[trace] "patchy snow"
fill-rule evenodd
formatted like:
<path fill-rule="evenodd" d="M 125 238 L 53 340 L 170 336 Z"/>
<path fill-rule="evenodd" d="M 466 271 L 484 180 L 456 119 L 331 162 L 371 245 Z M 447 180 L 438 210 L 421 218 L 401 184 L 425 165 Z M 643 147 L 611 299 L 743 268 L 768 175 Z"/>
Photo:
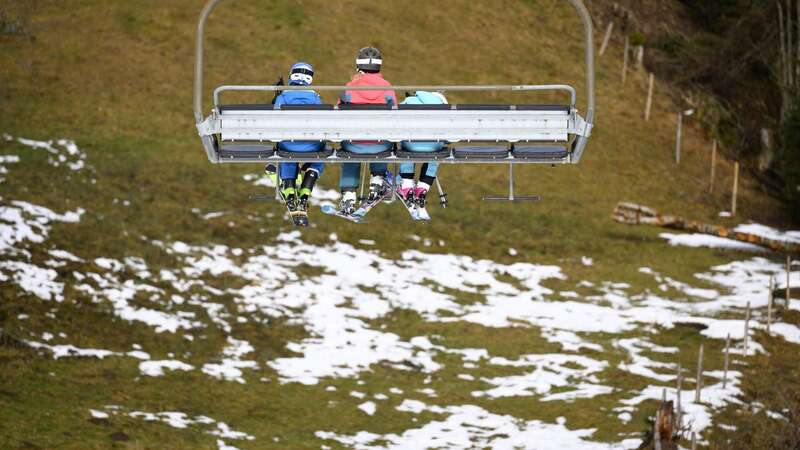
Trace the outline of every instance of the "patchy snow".
<path fill-rule="evenodd" d="M 643 377 L 666 382 L 673 380 L 677 371 L 676 364 L 654 361 L 642 355 L 643 351 L 647 350 L 655 352 L 659 352 L 659 347 L 649 342 L 639 338 L 616 339 L 613 346 L 626 350 L 630 361 L 619 363 L 618 368 Z M 669 348 L 665 353 L 672 353 L 678 349 Z"/>
<path fill-rule="evenodd" d="M 179 429 L 185 429 L 191 427 L 201 428 L 206 433 L 218 437 L 217 443 L 219 448 L 231 448 L 224 443 L 223 439 L 244 440 L 253 441 L 255 437 L 247 433 L 235 430 L 225 423 L 204 415 L 200 415 L 191 417 L 185 413 L 176 411 L 167 411 L 154 413 L 139 411 L 134 411 L 123 413 L 121 407 L 111 405 L 105 407 L 106 415 L 112 415 L 123 414 L 133 418 L 138 418 L 150 422 L 161 422 L 174 428 Z"/>
<path fill-rule="evenodd" d="M 192 365 L 176 360 L 155 360 L 153 361 L 144 361 L 139 364 L 139 369 L 142 374 L 147 376 L 156 377 L 163 376 L 165 373 L 165 369 L 172 371 L 190 371 L 194 369 Z"/>
<path fill-rule="evenodd" d="M 557 424 L 549 424 L 537 420 L 525 421 L 506 415 L 495 414 L 477 406 L 469 405 L 441 407 L 437 406 L 428 406 L 421 402 L 407 399 L 399 406 L 398 410 L 415 414 L 426 411 L 446 417 L 441 420 L 434 420 L 418 428 L 409 429 L 400 434 L 391 434 L 381 435 L 363 431 L 350 436 L 332 432 L 320 431 L 315 433 L 316 437 L 325 440 L 331 440 L 349 448 L 358 449 L 446 448 L 451 449 L 492 448 L 500 449 L 581 450 L 601 450 L 635 448 L 639 445 L 630 442 L 625 445 L 614 445 L 586 440 L 594 434 L 595 429 L 583 429 L 571 430 L 566 427 L 566 421 L 562 419 Z"/>
<path fill-rule="evenodd" d="M 473 391 L 472 395 L 476 397 L 486 396 L 491 398 L 508 397 L 518 397 L 547 394 L 554 388 L 572 388 L 577 386 L 580 393 L 574 391 L 558 394 L 566 398 L 589 397 L 610 392 L 611 388 L 594 384 L 599 382 L 594 375 L 607 367 L 608 363 L 577 355 L 555 354 L 535 354 L 523 356 L 515 361 L 497 357 L 489 359 L 490 364 L 500 366 L 523 367 L 534 367 L 533 371 L 520 375 L 490 378 L 484 378 L 480 380 L 496 387 L 486 391 Z M 577 365 L 580 369 L 573 368 Z M 556 396 L 551 399 L 560 398 Z"/>
<path fill-rule="evenodd" d="M 8 140 L 15 140 L 16 142 L 34 150 L 39 150 L 47 152 L 48 156 L 48 162 L 51 166 L 58 167 L 64 166 L 73 171 L 80 171 L 87 168 L 86 161 L 87 157 L 86 153 L 79 149 L 75 142 L 70 140 L 62 139 L 54 141 L 40 141 L 23 138 L 15 138 L 7 139 Z"/>
<path fill-rule="evenodd" d="M 213 377 L 224 380 L 231 380 L 245 385 L 242 369 L 244 368 L 253 369 L 258 369 L 258 363 L 253 360 L 242 360 L 241 357 L 254 351 L 254 347 L 249 342 L 228 337 L 228 346 L 223 349 L 223 354 L 224 358 L 218 363 L 207 363 L 202 368 L 203 372 Z"/>
<path fill-rule="evenodd" d="M 704 247 L 757 252 L 767 252 L 768 250 L 763 247 L 753 244 L 726 238 L 697 233 L 691 234 L 660 233 L 659 236 L 665 239 L 673 246 Z"/>
<path fill-rule="evenodd" d="M 627 283 L 571 280 L 558 266 L 527 263 L 504 264 L 460 255 L 406 251 L 394 260 L 371 248 L 376 242 L 362 238 L 360 248 L 340 242 L 334 232 L 326 245 L 306 244 L 300 231 L 283 232 L 261 247 L 242 249 L 219 244 L 197 245 L 181 242 L 149 241 L 176 261 L 175 267 L 149 268 L 146 258 L 133 256 L 117 259 L 83 254 L 84 259 L 45 244 L 54 222 L 79 223 L 83 209 L 60 213 L 24 202 L 0 202 L 0 279 L 43 301 L 64 302 L 66 297 L 105 308 L 117 318 L 151 327 L 154 333 L 171 332 L 192 342 L 220 332 L 228 336 L 218 356 L 196 364 L 204 374 L 227 382 L 246 383 L 245 373 L 265 382 L 326 384 L 331 393 L 330 378 L 353 378 L 356 385 L 366 383 L 360 377 L 380 365 L 383 370 L 396 370 L 424 378 L 424 386 L 409 388 L 410 395 L 439 399 L 433 380 L 450 375 L 448 382 L 465 383 L 473 396 L 485 398 L 534 397 L 534 402 L 567 402 L 612 394 L 624 399 L 609 410 L 622 421 L 631 421 L 643 401 L 660 399 L 664 385 L 674 386 L 677 348 L 654 345 L 650 334 L 684 323 L 698 324 L 708 339 L 733 338 L 733 353 L 741 352 L 744 310 L 749 301 L 754 312 L 752 330 L 763 329 L 759 308 L 766 307 L 769 276 L 783 277 L 783 266 L 760 256 L 714 267 L 688 281 L 679 281 L 645 268 L 640 271 L 656 279 L 656 291 L 634 292 Z M 435 419 L 397 434 L 377 435 L 364 430 L 349 436 L 320 431 L 317 436 L 354 448 L 448 447 L 538 448 L 636 448 L 630 439 L 614 444 L 592 442 L 593 430 L 570 430 L 562 418 L 553 423 L 502 416 L 471 405 L 429 406 L 419 400 L 407 399 L 392 413 L 431 413 Z M 410 312 L 437 326 L 465 322 L 489 328 L 525 327 L 560 348 L 560 353 L 524 354 L 513 359 L 497 357 L 484 348 L 449 348 L 437 336 L 399 336 L 383 319 L 398 311 Z M 166 350 L 169 359 L 154 361 L 140 348 L 125 352 L 48 344 L 66 339 L 53 330 L 29 345 L 52 352 L 55 359 L 68 356 L 136 358 L 142 375 L 162 376 L 169 370 L 194 370 L 195 366 L 176 360 L 170 351 L 191 359 L 190 351 Z M 729 384 L 711 383 L 703 392 L 703 404 L 694 405 L 689 390 L 680 394 L 694 431 L 705 431 L 717 410 L 738 400 L 739 373 L 729 373 Z M 303 337 L 288 342 L 281 357 L 266 358 L 255 340 L 236 339 L 240 325 L 268 327 L 276 320 L 304 328 Z M 230 448 L 224 440 L 253 438 L 213 419 L 176 412 L 131 412 L 129 416 L 166 423 L 176 428 L 199 427 L 217 438 L 218 448 Z M 630 391 L 605 375 L 611 351 L 624 357 L 615 367 L 652 383 L 642 391 Z M 81 153 L 74 145 L 31 141 L 25 145 L 46 151 L 61 166 L 80 160 Z M 348 389 L 337 395 L 360 397 L 358 409 L 371 417 L 386 394 L 366 394 Z M 672 244 L 732 247 L 730 242 L 708 241 L 706 236 L 663 234 Z M 800 327 L 779 321 L 772 326 L 773 334 L 800 344 Z M 781 232 L 748 224 L 749 230 L 786 239 L 800 239 L 800 232 Z M 314 201 L 338 201 L 338 191 L 317 189 Z M 555 279 L 569 287 L 557 293 L 544 286 Z M 408 235 L 419 246 L 433 246 L 431 238 Z M 255 174 L 244 179 L 266 187 L 266 177 Z M 194 212 L 209 221 L 222 212 Z M 588 268 L 597 264 L 585 255 L 579 261 Z M 752 335 L 751 351 L 764 351 Z M 800 271 L 791 274 L 793 284 L 800 285 Z M 59 314 L 54 308 L 45 315 L 55 321 Z M 455 365 L 456 372 L 442 370 L 444 364 Z M 592 342 L 601 333 L 606 346 Z M 401 389 L 389 388 L 391 395 L 404 395 Z M 313 276 L 298 267 L 316 268 Z M 714 379 L 722 376 L 712 371 L 706 374 Z M 500 375 L 483 375 L 481 368 Z"/>
<path fill-rule="evenodd" d="M 376 411 L 377 407 L 375 403 L 371 401 L 368 401 L 358 405 L 358 409 L 362 411 L 366 414 L 370 416 L 374 415 Z"/>
<path fill-rule="evenodd" d="M 85 210 L 80 208 L 74 211 L 69 211 L 63 214 L 59 214 L 47 208 L 20 201 L 13 201 L 9 204 L 0 204 L 0 253 L 10 253 L 22 243 L 43 243 L 48 235 L 54 222 L 77 223 Z"/>
<path fill-rule="evenodd" d="M 11 280 L 23 290 L 43 300 L 53 300 L 59 302 L 63 301 L 63 297 L 64 283 L 56 281 L 58 277 L 58 273 L 52 269 L 46 269 L 38 266 L 23 262 L 15 261 L 0 261 L 0 274 L 6 273 L 11 276 Z"/>
<path fill-rule="evenodd" d="M 783 231 L 760 224 L 751 223 L 749 224 L 743 224 L 736 227 L 733 231 L 751 234 L 774 240 L 800 244 L 800 231 Z"/>
<path fill-rule="evenodd" d="M 673 388 L 656 385 L 649 386 L 633 397 L 623 400 L 623 404 L 632 406 L 637 405 L 646 400 L 652 400 L 661 401 L 665 388 L 667 393 L 667 400 L 677 400 L 676 396 L 680 395 L 681 403 L 681 408 L 685 415 L 684 423 L 690 425 L 691 431 L 700 432 L 712 425 L 712 415 L 715 409 L 719 409 L 729 404 L 740 404 L 738 397 L 743 394 L 740 388 L 741 371 L 728 370 L 726 387 L 722 388 L 722 371 L 716 371 L 704 372 L 706 377 L 716 377 L 720 382 L 704 386 L 701 395 L 701 403 L 695 403 L 695 389 L 678 391 Z"/>
<path fill-rule="evenodd" d="M 92 418 L 101 419 L 105 419 L 109 418 L 109 414 L 105 412 L 97 410 L 91 409 L 90 408 L 90 413 L 92 417 Z"/>

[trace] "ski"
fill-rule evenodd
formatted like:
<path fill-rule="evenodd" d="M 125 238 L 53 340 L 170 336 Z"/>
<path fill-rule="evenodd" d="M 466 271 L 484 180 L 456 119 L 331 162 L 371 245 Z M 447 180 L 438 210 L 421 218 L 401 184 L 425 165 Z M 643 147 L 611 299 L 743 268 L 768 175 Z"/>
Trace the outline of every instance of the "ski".
<path fill-rule="evenodd" d="M 431 218 L 425 207 L 419 207 L 417 204 L 416 209 L 417 221 L 424 222 L 430 222 Z"/>
<path fill-rule="evenodd" d="M 309 225 L 308 216 L 306 211 L 301 211 L 298 210 L 294 211 L 288 211 L 290 217 L 294 225 L 300 227 L 306 227 Z"/>
<path fill-rule="evenodd" d="M 322 213 L 333 216 L 342 218 L 351 222 L 356 223 L 368 223 L 363 218 L 358 216 L 345 214 L 341 213 L 337 208 L 332 205 L 322 205 L 320 209 Z"/>
<path fill-rule="evenodd" d="M 383 193 L 375 198 L 371 201 L 367 200 L 362 201 L 359 207 L 353 214 L 353 216 L 364 217 L 376 206 L 392 196 L 394 191 L 392 185 L 388 181 L 384 180 L 383 189 Z"/>
<path fill-rule="evenodd" d="M 415 205 L 411 202 L 407 201 L 406 199 L 401 196 L 399 192 L 395 191 L 395 196 L 405 208 L 411 216 L 412 220 L 416 221 L 417 219 L 415 208 Z"/>

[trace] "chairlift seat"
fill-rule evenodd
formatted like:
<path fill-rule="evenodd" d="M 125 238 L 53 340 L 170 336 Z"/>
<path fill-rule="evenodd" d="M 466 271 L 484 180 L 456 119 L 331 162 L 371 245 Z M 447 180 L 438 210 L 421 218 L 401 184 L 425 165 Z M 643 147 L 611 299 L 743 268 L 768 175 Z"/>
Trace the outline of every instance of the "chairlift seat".
<path fill-rule="evenodd" d="M 439 160 L 448 158 L 451 156 L 451 152 L 449 148 L 445 146 L 441 150 L 429 152 L 417 151 L 408 151 L 400 149 L 394 152 L 398 159 L 417 160 Z"/>
<path fill-rule="evenodd" d="M 468 160 L 472 159 L 489 160 L 504 159 L 508 157 L 509 152 L 507 146 L 468 146 L 466 147 L 458 147 L 453 150 L 453 156 L 457 159 L 461 159 Z"/>
<path fill-rule="evenodd" d="M 514 158 L 527 160 L 548 161 L 558 161 L 567 158 L 569 154 L 568 150 L 562 146 L 521 146 L 515 145 L 513 148 L 511 153 Z"/>
<path fill-rule="evenodd" d="M 220 147 L 219 154 L 220 158 L 223 160 L 257 161 L 267 159 L 274 156 L 275 152 L 275 148 L 271 145 L 257 144 L 224 144 Z"/>
<path fill-rule="evenodd" d="M 337 156 L 342 159 L 383 159 L 391 157 L 393 154 L 393 150 L 391 149 L 376 153 L 361 153 L 351 152 L 343 149 L 339 149 L 336 153 Z"/>
<path fill-rule="evenodd" d="M 319 151 L 313 152 L 294 152 L 278 149 L 277 150 L 277 155 L 282 158 L 288 158 L 300 160 L 313 160 L 323 158 L 327 158 L 333 155 L 334 151 L 329 145 L 326 145 L 324 149 Z"/>

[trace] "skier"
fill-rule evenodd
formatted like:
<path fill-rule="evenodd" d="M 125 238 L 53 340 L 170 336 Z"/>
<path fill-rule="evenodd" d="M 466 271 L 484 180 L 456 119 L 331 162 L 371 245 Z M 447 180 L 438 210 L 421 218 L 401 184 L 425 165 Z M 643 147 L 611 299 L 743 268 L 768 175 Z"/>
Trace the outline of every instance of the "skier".
<path fill-rule="evenodd" d="M 382 60 L 380 51 L 373 47 L 365 47 L 360 50 L 356 58 L 356 72 L 347 86 L 392 86 L 381 74 Z M 340 179 L 340 189 L 342 193 L 342 199 L 339 206 L 339 213 L 350 215 L 356 211 L 356 191 L 360 183 L 360 163 L 343 163 Z M 398 103 L 395 92 L 391 90 L 353 91 L 348 90 L 343 95 L 340 103 L 351 104 L 385 104 L 394 105 Z M 371 154 L 383 152 L 392 148 L 393 143 L 382 141 L 345 141 L 341 143 L 343 149 L 354 153 Z M 369 199 L 373 200 L 383 194 L 388 165 L 384 163 L 370 163 L 369 167 L 371 172 Z"/>
<path fill-rule="evenodd" d="M 418 183 L 414 183 L 415 171 L 415 164 L 408 162 L 400 164 L 399 173 L 402 181 L 397 188 L 397 194 L 400 198 L 412 212 L 412 216 L 419 220 L 429 220 L 430 218 L 425 207 L 427 194 L 436 178 L 438 169 L 438 162 L 423 163 L 421 168 Z M 401 103 L 406 104 L 447 104 L 447 100 L 443 94 L 436 92 L 418 91 L 413 95 L 408 97 Z M 435 152 L 444 148 L 445 142 L 421 142 L 403 141 L 401 145 L 403 150 L 413 152 Z"/>
<path fill-rule="evenodd" d="M 285 163 L 280 165 L 280 193 L 295 224 L 299 226 L 308 226 L 308 201 L 315 184 L 323 173 L 324 167 L 323 163 L 308 163 L 301 166 L 297 163 Z M 321 104 L 321 100 L 318 94 L 312 90 L 290 90 L 283 92 L 275 98 L 274 104 L 276 108 L 284 104 L 292 105 L 303 104 Z M 314 70 L 312 65 L 304 62 L 297 62 L 291 67 L 289 79 L 289 86 L 311 86 L 313 82 Z M 315 152 L 323 150 L 325 145 L 322 141 L 283 141 L 278 144 L 278 148 L 283 151 L 300 153 Z M 298 171 L 302 180 L 300 187 L 297 187 Z"/>

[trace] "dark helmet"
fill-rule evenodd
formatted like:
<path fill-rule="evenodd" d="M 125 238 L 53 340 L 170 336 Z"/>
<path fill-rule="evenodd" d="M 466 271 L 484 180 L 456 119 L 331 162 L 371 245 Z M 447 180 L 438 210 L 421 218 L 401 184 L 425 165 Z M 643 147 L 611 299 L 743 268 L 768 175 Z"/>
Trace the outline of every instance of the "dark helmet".
<path fill-rule="evenodd" d="M 373 47 L 366 47 L 359 50 L 356 60 L 356 66 L 359 70 L 370 73 L 380 72 L 382 63 L 381 54 L 377 48 Z"/>

